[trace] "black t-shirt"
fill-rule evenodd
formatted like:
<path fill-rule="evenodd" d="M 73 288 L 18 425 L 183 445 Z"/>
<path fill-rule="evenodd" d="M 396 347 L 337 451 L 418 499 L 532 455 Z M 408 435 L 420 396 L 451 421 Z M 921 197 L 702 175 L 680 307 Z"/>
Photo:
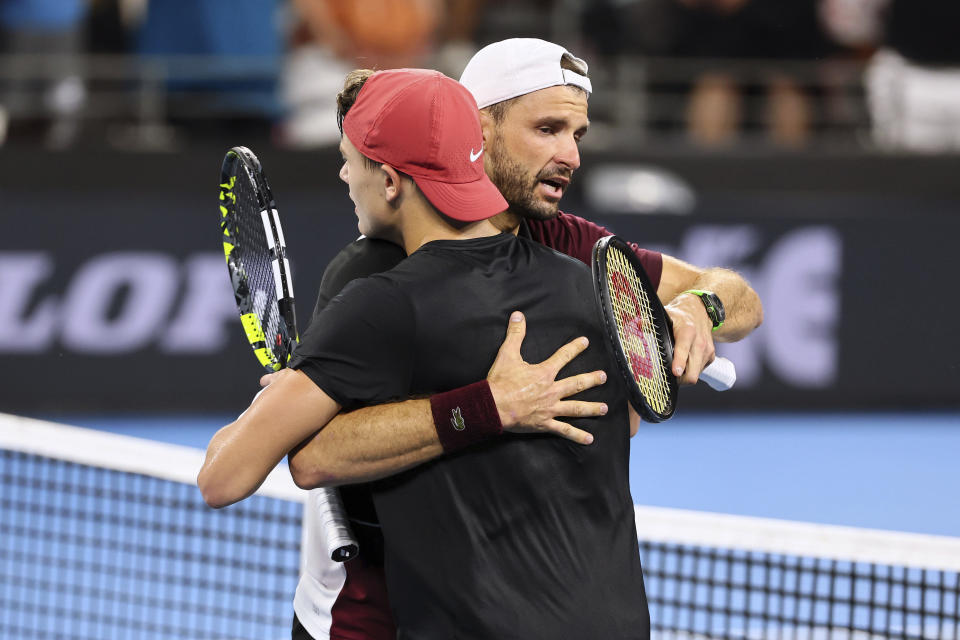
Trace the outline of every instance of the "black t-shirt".
<path fill-rule="evenodd" d="M 733 12 L 705 3 L 691 5 L 671 1 L 664 6 L 666 26 L 673 37 L 664 53 L 673 56 L 728 59 L 744 58 L 778 60 L 815 58 L 828 53 L 830 46 L 821 29 L 815 3 L 808 0 L 784 0 L 766 1 L 752 0 Z"/>
<path fill-rule="evenodd" d="M 603 418 L 569 420 L 595 435 L 594 444 L 584 447 L 555 436 L 509 435 L 439 459 L 374 484 L 374 502 L 385 537 L 387 586 L 401 638 L 649 638 L 649 626 L 628 477 L 629 435 L 625 389 L 613 374 L 604 386 L 578 394 L 577 399 L 607 401 L 611 411 Z M 560 372 L 561 377 L 608 367 L 610 359 L 592 303 L 592 279 L 585 265 L 530 240 L 505 234 L 467 241 L 437 241 L 426 244 L 391 271 L 350 283 L 309 326 L 292 362 L 345 408 L 443 391 L 483 379 L 503 339 L 510 311 L 524 311 L 529 329 L 521 352 L 528 362 L 540 362 L 573 337 L 586 334 L 593 346 Z"/>
<path fill-rule="evenodd" d="M 932 0 L 891 0 L 886 19 L 886 44 L 911 61 L 922 65 L 941 66 L 957 66 L 960 62 L 960 39 L 957 32 L 960 21 L 960 5 L 956 1 Z"/>
<path fill-rule="evenodd" d="M 327 266 L 323 274 L 311 321 L 311 324 L 332 299 L 338 295 L 348 283 L 356 279 L 387 271 L 399 264 L 407 255 L 400 246 L 391 242 L 367 237 L 362 237 L 342 249 Z"/>

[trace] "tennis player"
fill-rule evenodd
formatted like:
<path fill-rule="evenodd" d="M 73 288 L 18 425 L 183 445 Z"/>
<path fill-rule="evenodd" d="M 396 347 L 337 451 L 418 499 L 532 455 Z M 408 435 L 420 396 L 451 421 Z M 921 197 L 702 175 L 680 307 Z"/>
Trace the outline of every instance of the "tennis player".
<path fill-rule="evenodd" d="M 343 121 L 341 178 L 348 184 L 362 232 L 395 242 L 410 256 L 389 272 L 352 282 L 307 329 L 292 361 L 237 420 L 219 431 L 210 444 L 198 481 L 206 500 L 217 507 L 248 495 L 290 449 L 346 408 L 435 392 L 483 378 L 501 343 L 502 319 L 519 307 L 542 328 L 539 342 L 526 345 L 530 356 L 539 360 L 552 355 L 549 347 L 583 334 L 597 346 L 570 364 L 570 372 L 587 374 L 603 366 L 609 358 L 595 309 L 581 302 L 592 295 L 592 275 L 582 263 L 512 233 L 502 233 L 488 220 L 508 207 L 478 161 L 483 139 L 474 99 L 462 85 L 436 72 L 420 70 L 381 71 L 369 77 Z M 451 408 L 439 445 L 448 455 L 373 485 L 372 495 L 384 533 L 386 573 L 398 638 L 648 638 L 649 624 L 628 482 L 628 441 L 631 419 L 622 380 L 612 376 L 604 389 L 610 411 L 597 420 L 570 420 L 593 437 L 589 448 L 562 439 L 539 436 L 502 438 L 499 418 L 488 406 L 463 404 Z M 583 399 L 599 401 L 599 389 L 590 389 Z"/>
<path fill-rule="evenodd" d="M 559 211 L 559 202 L 580 162 L 578 144 L 588 127 L 587 98 L 591 90 L 586 63 L 556 44 L 534 39 L 513 39 L 492 44 L 476 54 L 460 78 L 477 99 L 483 127 L 486 170 L 508 201 L 510 209 L 492 220 L 499 228 L 535 240 L 588 263 L 594 242 L 611 232 L 585 220 Z M 527 328 L 524 316 L 510 323 L 509 336 L 487 378 L 488 384 L 473 384 L 438 397 L 370 407 L 337 416 L 322 432 L 291 457 L 291 468 L 298 483 L 307 487 L 360 482 L 383 476 L 442 454 L 438 435 L 449 422 L 446 412 L 449 405 L 475 404 L 497 412 L 505 430 L 544 429 L 584 444 L 586 434 L 555 419 L 564 415 L 599 416 L 603 404 L 563 400 L 571 392 L 570 381 L 554 381 L 559 366 L 525 364 L 519 349 Z M 704 366 L 713 360 L 713 340 L 740 340 L 762 321 L 762 309 L 756 294 L 738 274 L 724 269 L 702 269 L 633 245 L 674 322 L 678 350 L 674 365 L 683 382 L 694 382 Z M 346 565 L 333 563 L 308 543 L 303 573 L 295 599 L 294 638 L 324 638 L 393 637 L 378 562 L 380 541 L 372 509 L 353 520 L 364 553 Z M 350 280 L 388 269 L 406 256 L 396 244 L 365 238 L 347 246 L 325 271 L 315 316 Z M 710 317 L 699 295 L 683 293 L 689 288 L 712 293 L 727 307 L 725 323 Z M 367 75 L 355 71 L 339 99 L 342 113 L 350 106 Z M 307 512 L 307 539 L 318 538 L 323 532 Z M 570 359 L 583 349 L 575 342 L 563 347 L 562 357 Z M 353 499 L 360 488 L 342 488 L 348 504 L 363 504 Z M 433 442 L 431 447 L 415 437 L 405 440 L 413 432 Z M 579 379 L 578 384 L 596 384 L 600 377 Z M 356 445 L 355 434 L 362 434 L 366 447 Z"/>

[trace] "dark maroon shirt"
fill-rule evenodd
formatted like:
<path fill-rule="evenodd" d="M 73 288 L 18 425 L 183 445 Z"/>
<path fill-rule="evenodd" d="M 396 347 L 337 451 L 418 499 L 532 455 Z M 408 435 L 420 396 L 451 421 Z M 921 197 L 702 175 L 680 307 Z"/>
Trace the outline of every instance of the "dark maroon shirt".
<path fill-rule="evenodd" d="M 608 229 L 577 216 L 560 212 L 556 218 L 545 221 L 528 220 L 521 224 L 521 233 L 526 229 L 532 239 L 538 242 L 590 265 L 592 249 L 598 239 L 612 234 Z M 638 256 L 654 288 L 658 288 L 662 273 L 662 254 L 641 248 L 635 242 L 628 243 Z"/>

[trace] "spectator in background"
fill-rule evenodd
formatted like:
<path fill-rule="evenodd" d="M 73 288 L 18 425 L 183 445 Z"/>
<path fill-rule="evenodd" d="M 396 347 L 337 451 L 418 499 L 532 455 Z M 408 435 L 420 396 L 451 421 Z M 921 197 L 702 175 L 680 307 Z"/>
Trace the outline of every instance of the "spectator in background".
<path fill-rule="evenodd" d="M 487 14 L 487 0 L 291 0 L 291 20 L 290 51 L 285 62 L 281 85 L 282 100 L 287 111 L 281 139 L 289 146 L 308 147 L 339 144 L 340 132 L 336 125 L 336 106 L 333 98 L 342 88 L 343 78 L 355 68 L 362 67 L 380 70 L 407 67 L 424 67 L 438 70 L 451 77 L 457 78 L 476 50 L 475 36 Z"/>
<path fill-rule="evenodd" d="M 576 21 L 576 14 L 570 9 L 580 4 L 588 5 L 593 3 L 579 0 L 477 0 L 474 19 L 475 38 L 478 45 L 483 46 L 493 41 L 523 37 L 549 39 L 557 35 L 556 31 L 559 26 L 557 19 L 558 15 L 568 16 L 572 21 Z"/>
<path fill-rule="evenodd" d="M 686 132 L 694 142 L 707 146 L 725 145 L 737 140 L 747 121 L 762 121 L 772 142 L 779 145 L 793 147 L 805 144 L 813 121 L 813 102 L 803 78 L 790 69 L 788 61 L 809 60 L 824 56 L 830 48 L 820 26 L 814 0 L 638 0 L 623 2 L 606 1 L 588 9 L 586 25 L 596 25 L 596 31 L 586 34 L 598 50 L 613 53 L 625 52 L 667 57 L 696 59 L 696 67 L 692 72 L 685 110 Z M 753 65 L 731 64 L 731 60 L 751 60 Z M 762 111 L 756 112 L 754 104 L 762 104 Z M 605 13 L 597 11 L 601 5 L 606 5 Z"/>
<path fill-rule="evenodd" d="M 83 49 L 83 23 L 88 8 L 86 0 L 1 0 L 0 5 L 0 54 L 48 55 L 40 64 L 21 60 L 11 66 L 11 71 L 0 91 L 0 145 L 4 141 L 10 122 L 39 123 L 44 127 L 44 140 L 49 147 L 58 148 L 69 146 L 78 136 L 81 111 L 86 100 L 86 89 L 81 75 L 77 56 Z M 39 92 L 35 88 L 37 78 L 42 79 Z"/>
<path fill-rule="evenodd" d="M 481 27 L 483 18 L 491 12 L 490 0 L 445 0 L 444 20 L 437 33 L 437 45 L 428 67 L 439 71 L 453 78 L 458 78 L 480 45 L 502 37 L 482 38 Z M 523 37 L 530 37 L 528 32 Z"/>
<path fill-rule="evenodd" d="M 821 65 L 819 69 L 823 86 L 823 115 L 827 122 L 851 123 L 851 139 L 862 141 L 862 132 L 866 106 L 861 93 L 855 89 L 863 83 L 863 67 L 875 52 L 882 34 L 881 18 L 878 9 L 887 0 L 817 0 L 819 15 L 826 35 L 838 48 L 833 58 L 838 64 Z"/>
<path fill-rule="evenodd" d="M 282 138 L 287 145 L 306 147 L 339 144 L 340 132 L 337 126 L 335 96 L 342 87 L 344 77 L 356 67 L 382 69 L 424 66 L 434 48 L 436 32 L 445 19 L 445 6 L 442 0 L 292 0 L 294 26 L 291 37 L 291 50 L 284 64 L 282 84 L 282 98 L 287 111 Z"/>
<path fill-rule="evenodd" d="M 960 151 L 960 28 L 960 3 L 954 0 L 860 0 L 882 20 L 883 32 L 881 47 L 872 59 L 865 77 L 874 140 L 881 148 L 922 152 Z"/>
<path fill-rule="evenodd" d="M 176 105 L 176 112 L 190 114 L 200 110 L 217 118 L 203 121 L 201 127 L 195 118 L 178 124 L 195 126 L 191 134 L 216 133 L 219 127 L 227 127 L 234 136 L 240 127 L 251 135 L 269 131 L 269 124 L 281 114 L 276 94 L 276 79 L 279 74 L 282 49 L 281 26 L 282 0 L 149 0 L 136 39 L 137 52 L 144 57 L 163 57 L 169 73 L 167 86 L 170 101 Z"/>
<path fill-rule="evenodd" d="M 686 111 L 689 134 L 696 141 L 707 145 L 727 143 L 736 137 L 744 119 L 746 107 L 743 97 L 753 91 L 765 94 L 765 104 L 762 119 L 766 125 L 770 140 L 781 146 L 800 146 L 807 141 L 813 118 L 811 96 L 804 87 L 804 80 L 776 62 L 791 60 L 808 60 L 824 56 L 827 48 L 817 18 L 814 4 L 808 0 L 675 0 L 685 32 L 680 54 L 702 57 L 755 59 L 767 62 L 758 79 L 746 78 L 720 63 L 706 69 L 694 82 Z M 754 89 L 748 86 L 751 80 L 760 87 Z"/>
<path fill-rule="evenodd" d="M 87 37 L 87 51 L 96 54 L 129 54 L 133 45 L 132 38 L 134 29 L 140 25 L 147 6 L 147 0 L 90 0 L 90 9 L 86 25 Z"/>
<path fill-rule="evenodd" d="M 827 36 L 856 59 L 866 60 L 874 53 L 882 35 L 882 11 L 888 0 L 818 0 L 818 11 Z"/>

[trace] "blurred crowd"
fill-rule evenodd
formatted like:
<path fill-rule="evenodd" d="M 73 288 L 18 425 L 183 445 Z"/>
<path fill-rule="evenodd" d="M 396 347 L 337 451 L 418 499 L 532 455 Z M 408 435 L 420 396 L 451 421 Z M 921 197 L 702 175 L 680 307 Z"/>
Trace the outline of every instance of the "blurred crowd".
<path fill-rule="evenodd" d="M 182 138 L 239 130 L 263 133 L 279 144 L 301 148 L 334 144 L 338 139 L 333 98 L 351 68 L 435 67 L 455 78 L 477 47 L 505 37 L 530 36 L 557 41 L 589 60 L 597 94 L 609 87 L 650 104 L 650 96 L 662 96 L 659 108 L 646 108 L 646 125 L 695 146 L 722 147 L 753 140 L 780 147 L 801 148 L 839 122 L 863 125 L 851 133 L 877 149 L 943 151 L 960 149 L 960 3 L 947 0 L 0 0 L 0 141 L 20 139 L 58 149 L 107 135 L 115 145 L 131 141 L 161 147 Z M 618 86 L 613 69 L 643 66 L 642 82 Z"/>

